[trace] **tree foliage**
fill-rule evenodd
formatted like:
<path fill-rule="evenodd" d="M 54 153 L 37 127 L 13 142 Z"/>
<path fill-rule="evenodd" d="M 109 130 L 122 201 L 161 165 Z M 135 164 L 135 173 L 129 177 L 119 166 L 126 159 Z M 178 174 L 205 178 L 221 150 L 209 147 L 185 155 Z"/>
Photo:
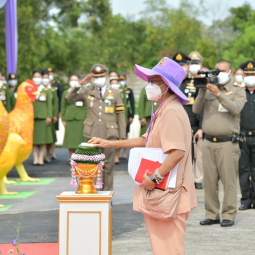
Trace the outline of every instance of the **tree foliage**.
<path fill-rule="evenodd" d="M 181 51 L 187 54 L 195 50 L 199 51 L 204 58 L 204 67 L 213 68 L 218 60 L 223 59 L 229 60 L 235 68 L 248 59 L 255 59 L 255 24 L 255 12 L 247 2 L 243 6 L 229 9 L 229 15 L 223 20 L 214 20 L 210 28 L 201 21 L 201 9 L 204 5 L 196 6 L 192 2 L 182 0 L 179 8 L 174 8 L 168 5 L 165 0 L 145 0 L 145 10 L 141 14 L 139 19 L 135 19 L 131 16 L 125 17 L 119 14 L 113 16 L 110 0 L 27 0 L 17 1 L 18 23 L 18 74 L 21 80 L 31 77 L 33 69 L 44 69 L 49 66 L 53 67 L 62 77 L 74 73 L 85 74 L 89 72 L 92 65 L 100 62 L 106 64 L 109 68 L 119 71 L 132 71 L 135 63 L 148 67 L 154 66 L 160 58 L 167 56 L 171 58 L 176 51 Z M 0 9 L 0 67 L 6 70 L 4 9 Z"/>

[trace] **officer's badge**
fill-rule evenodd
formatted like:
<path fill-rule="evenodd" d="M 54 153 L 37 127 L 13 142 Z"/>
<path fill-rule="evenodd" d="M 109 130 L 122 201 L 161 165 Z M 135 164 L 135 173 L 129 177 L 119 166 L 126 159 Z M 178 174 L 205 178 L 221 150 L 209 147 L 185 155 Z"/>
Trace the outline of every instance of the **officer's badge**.
<path fill-rule="evenodd" d="M 250 61 L 249 64 L 247 66 L 248 69 L 253 69 L 253 65 Z"/>
<path fill-rule="evenodd" d="M 176 60 L 180 61 L 181 59 L 182 61 L 182 57 L 180 53 L 176 56 Z"/>
<path fill-rule="evenodd" d="M 97 66 L 95 69 L 96 72 L 100 72 L 102 70 L 100 66 Z"/>
<path fill-rule="evenodd" d="M 192 56 L 192 60 L 193 59 L 199 58 L 198 57 L 196 53 L 195 52 Z"/>

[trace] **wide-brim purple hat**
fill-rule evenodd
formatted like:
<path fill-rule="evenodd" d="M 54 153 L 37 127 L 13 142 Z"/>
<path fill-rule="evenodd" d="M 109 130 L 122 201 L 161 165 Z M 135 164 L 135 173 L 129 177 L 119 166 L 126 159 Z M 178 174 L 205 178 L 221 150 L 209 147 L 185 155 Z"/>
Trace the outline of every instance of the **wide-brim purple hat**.
<path fill-rule="evenodd" d="M 186 73 L 184 69 L 178 64 L 174 61 L 166 57 L 164 57 L 156 66 L 151 69 L 145 68 L 135 64 L 134 71 L 137 76 L 145 81 L 149 81 L 149 77 L 159 75 L 162 79 L 167 85 L 179 98 L 182 104 L 186 104 L 190 102 L 188 99 L 182 92 L 179 88 L 182 82 L 186 75 Z"/>

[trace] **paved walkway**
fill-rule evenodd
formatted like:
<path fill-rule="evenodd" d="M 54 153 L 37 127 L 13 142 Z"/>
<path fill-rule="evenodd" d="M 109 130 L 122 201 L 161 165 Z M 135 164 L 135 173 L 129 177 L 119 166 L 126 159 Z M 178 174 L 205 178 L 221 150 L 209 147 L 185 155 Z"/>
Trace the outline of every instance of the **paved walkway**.
<path fill-rule="evenodd" d="M 58 242 L 58 211 L 59 205 L 56 196 L 60 192 L 75 189 L 70 186 L 69 167 L 67 163 L 68 153 L 63 149 L 58 149 L 57 154 L 60 159 L 42 167 L 36 167 L 32 166 L 32 159 L 28 160 L 25 165 L 30 175 L 36 177 L 40 176 L 55 178 L 51 183 L 42 185 L 7 186 L 8 191 L 36 192 L 28 198 L 18 199 L 0 199 L 0 203 L 14 205 L 5 212 L 0 212 L 0 251 L 2 243 L 9 243 L 16 236 L 15 227 L 20 223 L 20 234 L 21 242 Z M 205 218 L 204 211 L 204 201 L 203 190 L 197 190 L 198 208 L 192 210 L 190 217 L 187 222 L 187 232 L 185 241 L 187 255 L 255 255 L 255 209 L 249 210 L 242 212 L 239 211 L 234 226 L 230 228 L 223 228 L 218 225 L 204 227 L 199 225 L 199 221 Z M 152 255 L 149 240 L 143 218 L 141 214 L 132 210 L 132 201 L 134 189 L 134 183 L 129 176 L 127 172 L 127 161 L 122 161 L 115 171 L 115 179 L 114 186 L 115 194 L 113 198 L 113 255 L 121 255 L 125 254 L 134 255 Z M 16 173 L 14 169 L 9 175 L 15 177 Z M 219 190 L 222 201 L 222 185 Z M 240 194 L 238 189 L 238 196 L 240 199 Z"/>

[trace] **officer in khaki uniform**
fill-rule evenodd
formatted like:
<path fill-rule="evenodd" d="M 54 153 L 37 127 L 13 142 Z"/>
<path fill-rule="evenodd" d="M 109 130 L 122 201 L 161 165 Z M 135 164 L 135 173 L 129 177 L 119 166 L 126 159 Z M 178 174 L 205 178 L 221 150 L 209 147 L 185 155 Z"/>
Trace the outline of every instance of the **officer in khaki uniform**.
<path fill-rule="evenodd" d="M 220 206 L 218 188 L 219 179 L 223 182 L 224 196 L 222 210 L 222 218 L 221 227 L 228 227 L 233 226 L 237 210 L 237 185 L 238 163 L 240 155 L 239 143 L 238 143 L 240 127 L 240 113 L 245 103 L 246 98 L 244 89 L 233 85 L 231 80 L 232 72 L 230 63 L 226 61 L 220 61 L 214 66 L 220 70 L 218 77 L 219 81 L 219 86 L 208 83 L 204 89 L 200 89 L 197 97 L 194 103 L 193 108 L 194 113 L 198 114 L 204 110 L 202 128 L 205 134 L 205 139 L 203 143 L 202 150 L 204 177 L 205 207 L 207 218 L 199 223 L 202 225 L 220 224 Z"/>
<path fill-rule="evenodd" d="M 102 64 L 96 64 L 91 69 L 92 74 L 84 78 L 81 82 L 81 84 L 90 82 L 91 77 L 94 85 L 77 94 L 80 86 L 74 88 L 67 94 L 66 99 L 72 101 L 82 101 L 86 102 L 87 108 L 87 116 L 84 127 L 83 135 L 88 138 L 97 137 L 109 140 L 124 139 L 126 138 L 126 129 L 124 105 L 119 91 L 110 87 L 107 83 L 108 78 L 107 73 L 108 69 Z M 103 175 L 103 179 L 104 185 L 103 190 L 113 190 L 114 159 L 115 159 L 116 148 L 105 148 L 100 150 L 105 154 L 107 162 L 105 163 Z"/>

